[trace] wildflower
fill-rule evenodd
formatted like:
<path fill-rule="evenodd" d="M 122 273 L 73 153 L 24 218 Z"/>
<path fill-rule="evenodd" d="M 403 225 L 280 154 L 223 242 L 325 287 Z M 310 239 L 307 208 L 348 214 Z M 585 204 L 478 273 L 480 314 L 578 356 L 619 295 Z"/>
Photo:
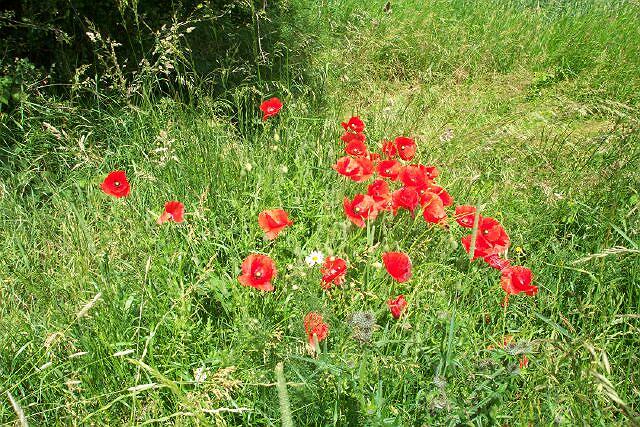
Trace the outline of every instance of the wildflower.
<path fill-rule="evenodd" d="M 533 278 L 531 270 L 525 267 L 519 266 L 511 266 L 502 270 L 501 286 L 507 294 L 507 299 L 509 295 L 515 295 L 523 292 L 530 296 L 534 296 L 538 291 L 538 287 L 531 285 L 531 283 Z"/>
<path fill-rule="evenodd" d="M 368 180 L 373 174 L 373 170 L 374 166 L 371 160 L 364 158 L 341 157 L 332 168 L 342 175 L 356 182 L 362 182 Z"/>
<path fill-rule="evenodd" d="M 432 183 L 431 182 L 427 175 L 425 166 L 421 165 L 410 165 L 403 167 L 398 176 L 399 180 L 406 186 L 413 187 L 419 189 L 425 188 Z"/>
<path fill-rule="evenodd" d="M 455 213 L 455 218 L 459 225 L 466 228 L 473 228 L 476 209 L 474 206 L 466 205 L 460 205 L 456 206 Z"/>
<path fill-rule="evenodd" d="M 474 253 L 472 259 L 474 260 L 477 258 L 484 258 L 496 253 L 497 253 L 493 246 L 479 233 L 476 235 L 476 239 Z M 462 244 L 464 247 L 466 252 L 469 253 L 472 238 L 471 234 L 462 238 Z"/>
<path fill-rule="evenodd" d="M 366 140 L 366 135 L 362 133 L 358 133 L 346 132 L 341 136 L 341 140 L 347 144 L 354 143 L 360 143 L 364 144 Z"/>
<path fill-rule="evenodd" d="M 326 339 L 328 335 L 329 329 L 328 325 L 323 321 L 323 316 L 316 312 L 309 312 L 304 318 L 304 328 L 310 345 L 315 346 L 314 339 L 315 334 L 318 343 Z"/>
<path fill-rule="evenodd" d="M 281 209 L 263 210 L 258 216 L 258 222 L 261 229 L 265 232 L 267 239 L 271 240 L 275 239 L 284 228 L 293 224 L 292 220 L 289 220 L 287 212 Z"/>
<path fill-rule="evenodd" d="M 311 267 L 322 264 L 324 260 L 324 255 L 319 251 L 313 251 L 306 257 L 305 258 L 305 262 Z"/>
<path fill-rule="evenodd" d="M 389 159 L 394 159 L 397 154 L 397 148 L 394 141 L 390 141 L 386 140 L 382 142 L 381 150 L 384 155 Z"/>
<path fill-rule="evenodd" d="M 162 224 L 169 221 L 173 221 L 177 223 L 183 222 L 184 218 L 184 206 L 181 202 L 175 201 L 170 201 L 165 204 L 164 211 L 157 220 L 158 224 Z"/>
<path fill-rule="evenodd" d="M 442 187 L 438 185 L 434 184 L 430 184 L 427 190 L 438 195 L 442 201 L 443 206 L 451 206 L 453 203 L 453 199 L 451 195 Z"/>
<path fill-rule="evenodd" d="M 347 269 L 346 260 L 337 257 L 331 256 L 324 260 L 323 266 L 321 267 L 320 271 L 322 275 L 321 283 L 322 289 L 330 289 L 334 285 L 338 286 L 344 283 Z"/>
<path fill-rule="evenodd" d="M 439 171 L 436 166 L 428 166 L 420 165 L 423 172 L 429 180 L 433 180 L 437 177 L 439 176 Z"/>
<path fill-rule="evenodd" d="M 120 170 L 116 170 L 109 173 L 102 183 L 101 188 L 103 192 L 114 197 L 119 198 L 128 196 L 130 192 L 130 185 L 126 177 L 126 173 Z"/>
<path fill-rule="evenodd" d="M 365 156 L 366 156 L 366 158 L 373 162 L 374 165 L 377 165 L 381 158 L 381 155 L 378 153 L 367 152 Z"/>
<path fill-rule="evenodd" d="M 399 208 L 404 208 L 412 212 L 412 213 L 419 204 L 419 197 L 417 192 L 414 187 L 402 187 L 392 193 L 392 206 L 395 213 Z"/>
<path fill-rule="evenodd" d="M 480 234 L 493 246 L 500 252 L 504 252 L 508 248 L 510 241 L 506 232 L 500 223 L 496 219 L 488 217 L 483 217 L 479 223 L 478 229 Z"/>
<path fill-rule="evenodd" d="M 384 178 L 388 178 L 394 181 L 398 179 L 398 175 L 400 174 L 403 169 L 401 163 L 395 160 L 383 160 L 378 163 L 376 169 L 378 174 Z"/>
<path fill-rule="evenodd" d="M 349 130 L 358 133 L 363 132 L 365 125 L 363 121 L 361 120 L 359 116 L 354 116 L 349 119 L 348 122 L 344 122 L 340 123 L 345 130 Z"/>
<path fill-rule="evenodd" d="M 242 273 L 238 278 L 239 282 L 244 286 L 249 286 L 264 291 L 273 291 L 274 288 L 270 281 L 277 275 L 275 263 L 269 256 L 257 254 L 251 254 L 243 261 L 241 268 Z"/>
<path fill-rule="evenodd" d="M 422 196 L 421 200 L 423 207 L 423 216 L 425 220 L 430 223 L 442 223 L 446 220 L 447 216 L 442 199 L 436 194 L 432 192 L 428 191 Z"/>
<path fill-rule="evenodd" d="M 345 197 L 343 201 L 343 206 L 345 213 L 350 221 L 358 227 L 365 227 L 365 220 L 372 220 L 376 218 L 378 212 L 375 200 L 370 195 L 357 194 L 352 201 Z"/>
<path fill-rule="evenodd" d="M 415 155 L 417 146 L 414 139 L 406 137 L 397 137 L 394 141 L 399 156 L 402 160 L 409 161 L 413 159 Z"/>
<path fill-rule="evenodd" d="M 263 113 L 263 121 L 266 121 L 267 118 L 277 115 L 281 109 L 283 105 L 281 101 L 276 97 L 274 97 L 261 103 L 260 109 Z"/>
<path fill-rule="evenodd" d="M 247 163 L 244 168 L 246 171 L 247 172 L 251 172 L 253 168 L 253 165 L 251 163 Z"/>
<path fill-rule="evenodd" d="M 380 210 L 392 210 L 392 199 L 388 183 L 385 181 L 380 179 L 376 179 L 368 187 L 367 195 L 371 196 L 374 200 L 376 204 L 376 208 Z"/>
<path fill-rule="evenodd" d="M 397 320 L 401 316 L 408 304 L 403 295 L 399 295 L 396 299 L 389 299 L 387 302 L 387 306 L 388 306 L 393 317 Z"/>
<path fill-rule="evenodd" d="M 357 157 L 365 157 L 368 153 L 367 148 L 364 142 L 360 140 L 355 140 L 348 143 L 345 148 L 345 152 L 350 155 Z"/>
<path fill-rule="evenodd" d="M 511 265 L 510 261 L 506 259 L 501 258 L 498 254 L 492 254 L 483 258 L 486 263 L 490 266 L 501 271 L 508 267 L 512 266 Z"/>
<path fill-rule="evenodd" d="M 409 256 L 402 252 L 387 252 L 382 255 L 382 260 L 387 271 L 393 278 L 399 282 L 406 282 L 411 278 L 412 274 L 411 270 L 412 266 Z"/>
<path fill-rule="evenodd" d="M 288 167 L 286 165 L 282 165 L 280 168 L 280 169 L 283 174 L 287 174 L 288 172 Z"/>

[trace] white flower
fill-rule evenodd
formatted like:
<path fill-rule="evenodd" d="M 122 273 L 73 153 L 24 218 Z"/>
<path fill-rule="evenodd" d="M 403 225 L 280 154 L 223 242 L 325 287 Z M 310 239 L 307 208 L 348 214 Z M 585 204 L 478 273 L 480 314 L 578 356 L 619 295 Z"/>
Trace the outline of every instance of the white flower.
<path fill-rule="evenodd" d="M 317 264 L 322 264 L 324 260 L 324 255 L 319 251 L 313 251 L 305 258 L 305 262 L 311 267 L 312 267 Z"/>

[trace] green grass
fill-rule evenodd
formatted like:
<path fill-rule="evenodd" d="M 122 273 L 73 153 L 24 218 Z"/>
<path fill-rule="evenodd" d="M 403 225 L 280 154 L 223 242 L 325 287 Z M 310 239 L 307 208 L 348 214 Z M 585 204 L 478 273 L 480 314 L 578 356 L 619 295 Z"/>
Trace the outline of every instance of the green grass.
<path fill-rule="evenodd" d="M 0 188 L 0 343 L 0 423 L 15 423 L 16 412 L 6 397 L 10 391 L 32 425 L 134 425 L 169 422 L 178 424 L 279 425 L 281 414 L 275 367 L 283 361 L 291 414 L 295 425 L 627 425 L 639 422 L 640 180 L 639 50 L 640 10 L 635 2 L 434 1 L 392 2 L 392 13 L 383 12 L 384 2 L 325 1 L 316 6 L 292 0 L 281 34 L 289 49 L 280 81 L 257 81 L 236 87 L 215 98 L 198 93 L 192 105 L 161 97 L 131 105 L 110 100 L 80 103 L 33 99 L 10 117 L 2 116 L 3 148 Z M 470 265 L 459 243 L 463 230 L 434 228 L 406 214 L 378 219 L 368 231 L 350 227 L 341 209 L 342 198 L 363 190 L 363 185 L 347 182 L 329 168 L 342 153 L 340 120 L 358 112 L 367 124 L 368 142 L 403 134 L 415 136 L 419 147 L 416 160 L 440 168 L 439 181 L 460 204 L 483 203 L 485 212 L 501 221 L 511 236 L 513 260 L 532 269 L 540 292 L 534 297 L 516 296 L 504 310 L 498 272 L 476 262 Z M 274 294 L 241 287 L 236 280 L 242 260 L 254 250 L 272 255 L 279 270 Z M 303 259 L 312 249 L 345 257 L 349 264 L 348 282 L 340 289 L 323 292 L 318 271 L 307 268 Z M 395 283 L 375 264 L 384 250 L 408 251 L 414 264 L 414 277 L 406 284 Z M 311 309 L 323 313 L 331 329 L 317 359 L 306 354 L 302 318 Z M 276 241 L 266 242 L 256 220 L 260 210 L 286 208 L 295 222 Z M 130 197 L 118 201 L 101 193 L 98 184 L 111 169 L 125 168 L 133 185 Z M 378 326 L 368 344 L 355 341 L 347 318 L 361 309 L 374 312 Z M 166 200 L 183 200 L 188 211 L 184 225 L 154 223 Z M 486 348 L 501 343 L 505 335 L 512 335 L 530 359 L 529 367 L 518 372 L 518 355 Z M 257 110 L 259 99 L 279 95 L 286 106 L 278 117 L 263 123 Z M 393 321 L 384 301 L 403 292 L 409 302 L 407 317 Z M 194 384 L 194 369 L 209 368 L 206 382 Z M 100 297 L 83 317 L 76 316 L 98 293 Z M 454 138 L 444 143 L 439 137 L 449 127 Z"/>

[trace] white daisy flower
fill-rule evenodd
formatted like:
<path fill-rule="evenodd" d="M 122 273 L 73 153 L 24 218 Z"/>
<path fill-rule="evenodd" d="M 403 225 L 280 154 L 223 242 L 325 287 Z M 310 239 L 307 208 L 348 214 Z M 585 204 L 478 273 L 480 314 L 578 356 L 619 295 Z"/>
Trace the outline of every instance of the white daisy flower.
<path fill-rule="evenodd" d="M 305 258 L 305 262 L 311 267 L 318 264 L 318 265 L 323 263 L 324 259 L 324 255 L 319 251 L 313 251 Z"/>

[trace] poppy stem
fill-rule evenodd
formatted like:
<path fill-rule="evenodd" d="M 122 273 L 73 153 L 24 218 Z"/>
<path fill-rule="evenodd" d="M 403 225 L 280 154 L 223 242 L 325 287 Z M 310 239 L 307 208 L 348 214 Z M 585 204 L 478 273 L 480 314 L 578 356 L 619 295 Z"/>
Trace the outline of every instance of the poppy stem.
<path fill-rule="evenodd" d="M 318 337 L 316 333 L 314 333 L 312 338 L 313 340 L 313 348 L 316 356 L 318 356 L 320 353 L 320 349 Z"/>
<path fill-rule="evenodd" d="M 509 296 L 508 292 L 505 296 L 502 304 L 503 308 L 503 317 L 502 321 L 503 325 L 502 324 L 503 330 L 503 335 L 507 333 L 507 328 L 506 319 Z"/>
<path fill-rule="evenodd" d="M 476 243 L 478 231 L 480 215 L 481 206 L 479 202 L 476 206 L 472 231 L 472 235 L 469 250 L 469 261 L 473 261 L 475 253 Z"/>

